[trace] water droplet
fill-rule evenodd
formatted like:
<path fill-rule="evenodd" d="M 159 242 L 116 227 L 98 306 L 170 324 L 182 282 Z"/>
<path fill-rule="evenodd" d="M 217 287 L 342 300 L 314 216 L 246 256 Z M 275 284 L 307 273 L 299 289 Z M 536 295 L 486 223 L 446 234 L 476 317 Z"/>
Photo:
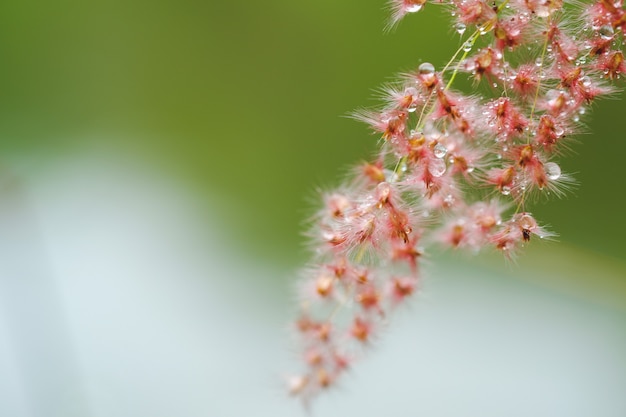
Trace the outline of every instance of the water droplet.
<path fill-rule="evenodd" d="M 455 202 L 455 197 L 450 194 L 448 194 L 444 199 L 443 201 L 446 206 L 452 206 Z"/>
<path fill-rule="evenodd" d="M 445 162 L 441 159 L 435 159 L 430 161 L 429 167 L 430 173 L 435 177 L 440 177 L 444 174 L 446 170 L 446 166 Z"/>
<path fill-rule="evenodd" d="M 377 196 L 376 196 L 379 202 L 383 202 L 387 200 L 389 197 L 391 193 L 391 187 L 389 183 L 387 182 L 380 182 L 376 188 L 376 192 Z"/>
<path fill-rule="evenodd" d="M 600 27 L 598 31 L 599 34 L 602 39 L 607 40 L 611 39 L 614 35 L 614 31 L 612 26 L 608 25 L 603 25 L 605 26 Z"/>
<path fill-rule="evenodd" d="M 404 92 L 405 96 L 411 96 L 416 97 L 419 93 L 419 91 L 414 87 L 410 86 L 406 88 L 405 88 Z"/>
<path fill-rule="evenodd" d="M 440 159 L 444 157 L 445 156 L 447 152 L 447 148 L 443 145 L 441 143 L 437 143 L 433 149 L 433 153 L 435 157 Z"/>
<path fill-rule="evenodd" d="M 580 80 L 583 86 L 586 87 L 590 87 L 592 83 L 592 82 L 591 78 L 587 76 L 582 76 Z"/>
<path fill-rule="evenodd" d="M 565 132 L 563 128 L 559 126 L 556 126 L 554 130 L 554 132 L 557 137 L 561 137 L 563 136 Z"/>
<path fill-rule="evenodd" d="M 541 67 L 543 62 L 542 63 L 542 59 L 543 58 L 539 57 L 535 60 L 535 64 L 537 67 Z"/>
<path fill-rule="evenodd" d="M 561 171 L 560 166 L 553 162 L 548 162 L 544 164 L 544 169 L 546 173 L 546 174 L 550 180 L 557 180 L 561 175 Z"/>
<path fill-rule="evenodd" d="M 510 195 L 511 191 L 511 188 L 507 186 L 502 186 L 501 189 L 501 193 L 504 195 Z"/>
<path fill-rule="evenodd" d="M 473 171 L 474 173 L 475 167 L 471 165 L 470 165 L 468 165 L 465 171 L 466 173 L 471 174 Z"/>
<path fill-rule="evenodd" d="M 388 183 L 394 183 L 398 181 L 399 179 L 399 174 L 391 170 L 386 169 L 385 171 L 384 169 L 384 174 L 385 178 Z"/>
<path fill-rule="evenodd" d="M 467 52 L 471 51 L 473 46 L 473 43 L 470 39 L 463 44 L 463 51 Z"/>
<path fill-rule="evenodd" d="M 548 90 L 545 95 L 548 100 L 551 101 L 560 100 L 563 93 L 561 91 L 553 89 L 549 90 Z"/>
<path fill-rule="evenodd" d="M 418 68 L 418 70 L 419 74 L 424 75 L 430 75 L 434 74 L 435 70 L 435 68 L 432 64 L 428 62 L 423 62 L 425 63 L 420 64 Z"/>
<path fill-rule="evenodd" d="M 420 11 L 423 7 L 423 3 L 408 1 L 408 2 L 405 0 L 404 5 L 404 10 L 408 13 L 414 13 Z"/>
<path fill-rule="evenodd" d="M 536 8 L 536 15 L 541 18 L 547 18 L 551 13 L 550 9 L 544 5 Z"/>
<path fill-rule="evenodd" d="M 528 214 L 524 214 L 518 219 L 518 224 L 521 228 L 526 230 L 531 231 L 536 228 L 537 225 L 533 217 Z"/>
<path fill-rule="evenodd" d="M 466 30 L 466 25 L 462 23 L 457 23 L 455 26 L 455 31 L 461 35 L 463 35 Z"/>

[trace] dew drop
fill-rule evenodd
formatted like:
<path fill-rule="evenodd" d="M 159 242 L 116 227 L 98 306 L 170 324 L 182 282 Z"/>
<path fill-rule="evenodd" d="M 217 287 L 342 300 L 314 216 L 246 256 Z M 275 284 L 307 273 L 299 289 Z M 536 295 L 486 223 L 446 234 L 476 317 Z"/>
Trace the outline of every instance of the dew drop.
<path fill-rule="evenodd" d="M 404 3 L 404 9 L 406 13 L 414 13 L 420 11 L 423 7 L 423 3 L 417 2 L 419 1 L 411 0 L 407 1 L 405 0 Z"/>
<path fill-rule="evenodd" d="M 435 159 L 430 162 L 429 167 L 430 173 L 435 177 L 440 177 L 444 174 L 446 170 L 446 166 L 445 162 L 441 159 Z"/>
<path fill-rule="evenodd" d="M 553 162 L 548 162 L 544 164 L 544 169 L 546 173 L 546 174 L 550 180 L 557 180 L 561 175 L 561 171 L 560 166 Z"/>
<path fill-rule="evenodd" d="M 542 58 L 540 57 L 535 60 L 535 64 L 537 67 L 541 67 L 543 62 L 542 63 Z"/>
<path fill-rule="evenodd" d="M 428 62 L 423 62 L 425 63 L 420 64 L 418 68 L 418 70 L 419 74 L 424 75 L 430 75 L 434 74 L 435 70 L 435 68 L 432 64 Z"/>
<path fill-rule="evenodd" d="M 455 31 L 461 35 L 463 35 L 466 30 L 466 25 L 462 23 L 457 23 L 455 26 Z"/>
<path fill-rule="evenodd" d="M 537 225 L 533 217 L 527 214 L 523 214 L 518 220 L 518 224 L 522 229 L 529 230 L 529 231 L 535 228 Z"/>
<path fill-rule="evenodd" d="M 601 38 L 605 40 L 607 40 L 611 39 L 614 35 L 614 31 L 611 25 L 605 25 L 601 27 L 600 27 L 598 32 Z"/>
<path fill-rule="evenodd" d="M 399 179 L 399 174 L 391 170 L 384 170 L 384 174 L 385 178 L 388 183 L 394 183 L 398 181 Z"/>
<path fill-rule="evenodd" d="M 433 153 L 435 157 L 441 159 L 445 156 L 447 152 L 447 148 L 443 145 L 441 143 L 437 143 L 433 149 Z"/>
<path fill-rule="evenodd" d="M 554 101 L 560 99 L 562 94 L 561 91 L 553 89 L 549 90 L 548 90 L 545 95 L 546 97 L 549 101 Z"/>
<path fill-rule="evenodd" d="M 501 193 L 506 196 L 506 195 L 510 195 L 511 191 L 511 188 L 507 186 L 502 186 L 501 189 Z"/>
<path fill-rule="evenodd" d="M 471 51 L 471 50 L 473 46 L 473 42 L 470 40 L 469 40 L 464 43 L 462 48 L 463 50 L 463 51 L 467 52 Z"/>
<path fill-rule="evenodd" d="M 587 76 L 583 76 L 581 79 L 582 85 L 585 87 L 590 87 L 592 83 L 592 80 Z"/>
<path fill-rule="evenodd" d="M 412 96 L 414 97 L 418 95 L 419 93 L 418 89 L 414 87 L 409 87 L 405 88 L 404 93 L 407 96 Z"/>
<path fill-rule="evenodd" d="M 389 183 L 387 182 L 380 182 L 376 188 L 377 197 L 379 201 L 386 201 L 389 197 L 391 193 L 391 187 Z"/>

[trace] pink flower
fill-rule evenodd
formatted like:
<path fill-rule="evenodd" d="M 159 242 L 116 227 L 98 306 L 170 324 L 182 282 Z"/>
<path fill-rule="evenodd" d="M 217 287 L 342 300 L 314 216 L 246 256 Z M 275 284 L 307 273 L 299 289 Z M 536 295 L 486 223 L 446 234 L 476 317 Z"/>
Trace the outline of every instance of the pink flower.
<path fill-rule="evenodd" d="M 381 149 L 372 161 L 363 163 L 354 169 L 352 178 L 336 190 L 324 194 L 310 231 L 312 260 L 300 277 L 300 313 L 294 327 L 303 367 L 301 373 L 288 379 L 288 390 L 306 401 L 334 385 L 380 335 L 391 313 L 418 291 L 424 249 L 433 244 L 474 253 L 490 249 L 502 252 L 509 259 L 517 255 L 523 246 L 555 236 L 527 211 L 530 203 L 540 197 L 563 195 L 573 182 L 568 174 L 562 172 L 557 159 L 565 154 L 569 138 L 579 130 L 587 108 L 598 98 L 615 92 L 609 82 L 626 76 L 626 64 L 621 42 L 626 23 L 622 0 L 593 0 L 590 4 L 564 8 L 561 0 L 454 0 L 448 4 L 455 16 L 457 33 L 466 34 L 458 50 L 440 71 L 427 61 L 382 89 L 383 103 L 378 109 L 357 111 L 353 117 L 366 123 L 381 140 Z M 426 0 L 390 0 L 391 27 L 408 14 L 422 10 Z M 454 83 L 461 71 L 468 72 L 473 82 L 473 91 L 461 92 Z M 583 22 L 584 27 L 572 27 L 566 22 Z"/>

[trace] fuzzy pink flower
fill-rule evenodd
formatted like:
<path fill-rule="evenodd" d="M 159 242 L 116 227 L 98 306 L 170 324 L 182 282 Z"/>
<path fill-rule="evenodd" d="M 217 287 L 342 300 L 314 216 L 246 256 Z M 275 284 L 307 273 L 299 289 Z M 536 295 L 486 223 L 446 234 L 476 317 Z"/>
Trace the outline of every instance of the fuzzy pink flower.
<path fill-rule="evenodd" d="M 381 148 L 372 161 L 357 165 L 349 182 L 321 196 L 323 203 L 311 222 L 312 260 L 302 273 L 299 289 L 300 312 L 294 326 L 303 370 L 286 381 L 289 391 L 306 401 L 336 384 L 380 335 L 391 313 L 418 291 L 421 278 L 421 263 L 429 244 L 477 252 L 488 249 L 499 251 L 508 259 L 515 257 L 526 244 L 555 236 L 528 212 L 528 206 L 540 196 L 561 196 L 572 186 L 571 176 L 562 172 L 558 159 L 566 154 L 569 138 L 581 129 L 581 119 L 595 99 L 612 94 L 616 89 L 609 83 L 626 76 L 626 65 L 622 48 L 626 19 L 622 0 L 590 0 L 590 4 L 564 8 L 562 0 L 454 0 L 447 5 L 455 16 L 457 32 L 465 36 L 459 48 L 440 70 L 426 61 L 382 89 L 383 104 L 378 109 L 357 111 L 352 117 L 366 123 L 380 139 Z M 408 14 L 422 10 L 426 0 L 390 0 L 391 27 Z M 474 89 L 466 93 L 457 89 L 454 82 L 461 72 L 468 72 Z M 572 28 L 570 22 L 582 22 L 583 27 Z"/>

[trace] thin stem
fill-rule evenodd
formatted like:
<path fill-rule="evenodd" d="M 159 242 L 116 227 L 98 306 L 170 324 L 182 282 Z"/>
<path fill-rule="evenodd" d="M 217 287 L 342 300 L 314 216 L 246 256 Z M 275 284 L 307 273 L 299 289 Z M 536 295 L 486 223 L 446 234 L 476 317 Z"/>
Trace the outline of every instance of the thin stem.
<path fill-rule="evenodd" d="M 477 29 L 467 41 L 463 43 L 461 47 L 446 66 L 442 72 L 445 72 L 450 64 L 456 57 L 461 50 L 465 51 L 463 55 L 458 62 L 444 90 L 447 91 L 453 83 L 455 78 L 459 71 L 462 63 L 467 57 L 469 53 L 472 49 L 474 44 L 479 37 L 482 30 Z M 471 47 L 467 49 L 466 45 L 468 42 L 471 43 Z"/>

